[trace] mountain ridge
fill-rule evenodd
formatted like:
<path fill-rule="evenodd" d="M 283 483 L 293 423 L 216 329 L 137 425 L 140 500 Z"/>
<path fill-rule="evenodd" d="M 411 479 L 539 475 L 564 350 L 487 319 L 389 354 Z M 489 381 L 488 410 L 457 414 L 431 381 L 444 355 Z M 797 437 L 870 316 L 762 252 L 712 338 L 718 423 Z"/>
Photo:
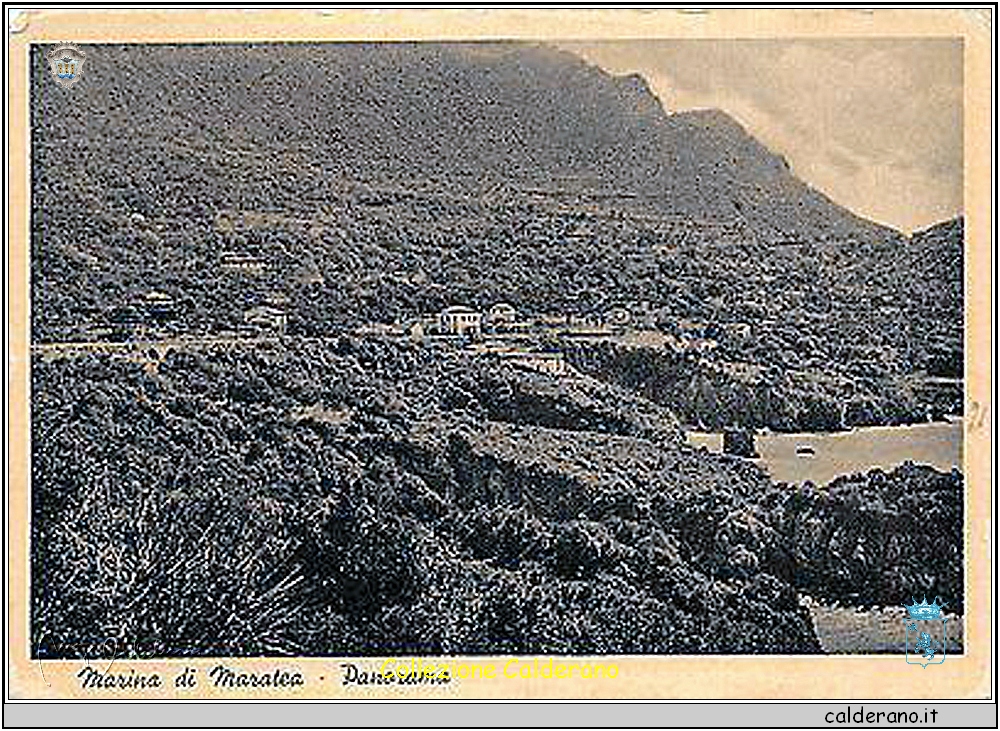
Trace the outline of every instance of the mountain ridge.
<path fill-rule="evenodd" d="M 71 108 L 67 91 L 41 82 L 32 86 L 43 129 L 33 141 L 48 154 L 50 140 L 114 159 L 127 144 L 132 167 L 162 164 L 157 150 L 143 150 L 147 141 L 187 140 L 200 149 L 181 164 L 199 167 L 208 178 L 200 194 L 219 203 L 232 203 L 211 186 L 228 185 L 230 172 L 219 159 L 234 151 L 259 152 L 275 157 L 291 154 L 340 176 L 377 173 L 391 179 L 418 173 L 466 184 L 500 180 L 518 184 L 572 177 L 585 190 L 610 187 L 646 198 L 655 210 L 695 218 L 744 219 L 763 240 L 798 238 L 895 238 L 895 231 L 857 216 L 796 178 L 782 157 L 771 152 L 721 109 L 669 112 L 638 74 L 615 76 L 565 51 L 539 44 L 344 43 L 231 46 L 88 46 L 88 75 Z"/>

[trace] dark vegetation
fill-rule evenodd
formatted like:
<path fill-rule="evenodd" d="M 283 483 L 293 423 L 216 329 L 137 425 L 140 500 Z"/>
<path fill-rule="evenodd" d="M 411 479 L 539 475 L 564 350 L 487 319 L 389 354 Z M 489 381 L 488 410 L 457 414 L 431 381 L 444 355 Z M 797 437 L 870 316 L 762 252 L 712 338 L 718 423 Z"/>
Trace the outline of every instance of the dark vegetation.
<path fill-rule="evenodd" d="M 963 581 L 964 549 L 964 481 L 957 469 L 945 474 L 928 467 L 908 463 L 888 473 L 876 469 L 865 475 L 838 477 L 823 490 L 806 485 L 785 505 L 781 532 L 796 536 L 796 584 L 805 593 L 848 606 L 868 607 L 885 604 L 890 597 L 902 596 L 908 604 L 907 586 L 921 587 L 918 593 L 946 597 L 949 612 L 964 613 Z"/>
<path fill-rule="evenodd" d="M 584 378 L 557 396 L 549 379 L 480 360 L 393 344 L 344 338 L 328 343 L 199 354 L 172 352 L 154 369 L 101 357 L 34 361 L 32 630 L 35 650 L 43 656 L 96 636 L 153 639 L 164 655 L 217 655 L 441 653 L 794 653 L 819 651 L 808 615 L 797 603 L 796 589 L 845 602 L 894 604 L 914 590 L 961 596 L 961 477 L 911 467 L 837 482 L 826 495 L 774 485 L 751 463 L 696 451 L 681 442 L 670 414 L 628 393 Z"/>
<path fill-rule="evenodd" d="M 804 431 L 825 432 L 860 426 L 911 424 L 962 412 L 962 381 L 938 380 L 892 372 L 884 368 L 872 368 L 864 375 L 851 376 L 839 363 L 800 369 L 729 362 L 694 353 L 662 348 L 624 346 L 613 342 L 571 345 L 565 349 L 570 362 L 581 371 L 632 390 L 676 413 L 684 423 L 715 431 L 734 425 L 755 429 L 765 428 L 787 432 Z"/>

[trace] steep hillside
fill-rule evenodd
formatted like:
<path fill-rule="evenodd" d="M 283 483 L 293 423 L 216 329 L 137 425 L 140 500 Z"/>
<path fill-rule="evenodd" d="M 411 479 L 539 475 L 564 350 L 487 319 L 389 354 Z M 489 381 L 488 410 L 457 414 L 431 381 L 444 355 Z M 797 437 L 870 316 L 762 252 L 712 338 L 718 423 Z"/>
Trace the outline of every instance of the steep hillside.
<path fill-rule="evenodd" d="M 641 198 L 650 209 L 724 221 L 745 220 L 764 238 L 828 236 L 890 236 L 890 232 L 853 216 L 796 180 L 782 159 L 767 151 L 724 113 L 716 111 L 667 115 L 640 76 L 614 77 L 568 53 L 541 46 L 518 44 L 362 44 L 197 46 L 89 46 L 86 79 L 69 90 L 47 83 L 34 84 L 35 144 L 43 180 L 71 177 L 106 196 L 108 187 L 140 188 L 133 203 L 145 214 L 170 210 L 182 203 L 218 208 L 286 207 L 304 192 L 286 165 L 307 163 L 322 174 L 325 190 L 333 177 L 459 186 L 472 193 L 501 183 L 517 187 L 542 185 L 551 190 Z"/>
<path fill-rule="evenodd" d="M 694 240 L 757 243 L 831 237 L 896 241 L 895 234 L 851 215 L 795 179 L 782 159 L 769 152 L 722 112 L 666 113 L 640 76 L 614 77 L 565 52 L 524 44 L 348 44 L 89 46 L 86 77 L 68 90 L 51 83 L 38 48 L 32 92 L 33 152 L 33 325 L 36 337 L 57 340 L 153 287 L 184 298 L 188 325 L 201 328 L 224 326 L 258 295 L 236 289 L 219 271 L 220 250 L 249 250 L 268 259 L 266 286 L 323 307 L 323 328 L 352 319 L 382 319 L 480 296 L 520 300 L 525 306 L 588 310 L 622 299 L 670 300 L 673 293 L 658 280 L 653 248 Z"/>
<path fill-rule="evenodd" d="M 664 188 L 664 204 L 699 220 L 712 219 L 746 221 L 749 229 L 763 241 L 780 243 L 818 239 L 892 240 L 894 232 L 852 214 L 796 178 L 784 158 L 769 151 L 732 118 L 720 110 L 703 110 L 671 114 L 663 120 L 665 166 L 654 180 Z"/>

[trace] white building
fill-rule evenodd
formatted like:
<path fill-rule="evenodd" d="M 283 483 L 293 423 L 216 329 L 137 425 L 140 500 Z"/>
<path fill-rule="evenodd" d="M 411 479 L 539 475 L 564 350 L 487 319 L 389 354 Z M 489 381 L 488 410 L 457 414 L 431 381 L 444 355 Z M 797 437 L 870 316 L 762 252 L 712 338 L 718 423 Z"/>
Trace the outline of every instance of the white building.
<path fill-rule="evenodd" d="M 562 353 L 554 352 L 507 351 L 496 354 L 505 362 L 515 366 L 553 375 L 565 375 L 569 372 Z"/>
<path fill-rule="evenodd" d="M 225 271 L 253 275 L 259 275 L 263 273 L 265 269 L 265 261 L 251 254 L 240 252 L 224 252 L 221 256 L 221 268 Z"/>
<path fill-rule="evenodd" d="M 474 309 L 464 306 L 451 306 L 442 311 L 439 316 L 439 327 L 442 333 L 454 335 L 471 336 L 478 336 L 482 331 L 482 314 Z"/>
<path fill-rule="evenodd" d="M 516 321 L 517 317 L 517 311 L 510 303 L 502 302 L 492 306 L 489 311 L 489 322 L 493 325 L 503 325 L 510 324 Z"/>
<path fill-rule="evenodd" d="M 624 327 L 630 324 L 632 318 L 629 310 L 624 307 L 614 307 L 605 314 L 605 321 L 610 325 L 614 327 Z"/>

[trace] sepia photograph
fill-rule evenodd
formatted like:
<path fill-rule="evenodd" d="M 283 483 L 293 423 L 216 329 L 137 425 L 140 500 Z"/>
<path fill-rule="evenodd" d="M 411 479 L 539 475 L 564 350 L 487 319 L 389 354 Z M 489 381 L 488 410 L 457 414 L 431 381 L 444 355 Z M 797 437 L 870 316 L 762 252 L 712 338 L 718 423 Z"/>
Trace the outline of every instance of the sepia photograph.
<path fill-rule="evenodd" d="M 890 657 L 892 672 L 933 673 L 967 654 L 967 430 L 983 408 L 967 399 L 966 55 L 962 36 L 831 36 L 463 39 L 29 42 L 26 51 L 28 333 L 27 639 L 31 662 L 93 660 L 73 680 L 80 689 L 157 687 L 134 660 L 200 660 L 201 683 L 222 688 L 296 686 L 296 672 L 241 673 L 241 659 L 339 659 L 328 671 L 337 685 L 442 684 L 483 677 L 615 679 L 624 657 Z"/>

